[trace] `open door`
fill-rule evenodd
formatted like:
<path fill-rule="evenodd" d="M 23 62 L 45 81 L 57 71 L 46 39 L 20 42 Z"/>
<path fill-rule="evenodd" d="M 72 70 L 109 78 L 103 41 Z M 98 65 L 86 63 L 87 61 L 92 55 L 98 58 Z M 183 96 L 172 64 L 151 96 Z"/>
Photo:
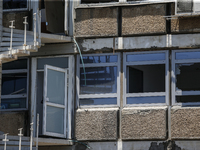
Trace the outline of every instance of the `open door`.
<path fill-rule="evenodd" d="M 44 95 L 43 101 L 44 99 L 43 106 L 43 135 L 58 137 L 66 138 L 66 121 L 67 115 L 66 117 L 67 109 L 67 70 L 62 68 L 54 67 L 49 65 L 45 65 L 44 70 L 44 92 L 43 97 Z"/>

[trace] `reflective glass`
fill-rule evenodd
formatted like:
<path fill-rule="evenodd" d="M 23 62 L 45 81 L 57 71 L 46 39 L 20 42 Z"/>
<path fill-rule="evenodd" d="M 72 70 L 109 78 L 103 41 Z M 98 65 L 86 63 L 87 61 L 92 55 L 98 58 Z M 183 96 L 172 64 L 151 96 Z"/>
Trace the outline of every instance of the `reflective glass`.
<path fill-rule="evenodd" d="M 64 122 L 65 118 L 64 117 L 64 110 L 63 108 L 59 108 L 50 106 L 47 106 L 46 123 L 46 130 L 47 132 L 51 132 L 60 134 L 64 134 Z"/>
<path fill-rule="evenodd" d="M 45 64 L 49 65 L 62 68 L 68 68 L 68 57 L 57 57 L 53 58 L 38 58 L 37 63 L 37 69 L 44 69 L 44 65 L 47 65 Z"/>
<path fill-rule="evenodd" d="M 86 80 L 85 80 L 83 68 L 80 69 L 80 94 L 93 94 L 110 93 L 116 93 L 117 91 L 117 67 L 94 67 L 96 68 L 90 67 L 92 68 L 85 68 Z"/>
<path fill-rule="evenodd" d="M 48 68 L 47 77 L 47 96 L 49 100 L 49 102 L 53 103 L 60 104 L 64 105 L 65 101 L 65 74 L 66 73 L 57 71 L 49 69 Z"/>
<path fill-rule="evenodd" d="M 116 105 L 117 103 L 117 98 L 89 98 L 85 99 L 80 99 L 80 105 Z"/>
<path fill-rule="evenodd" d="M 177 60 L 186 59 L 200 59 L 200 52 L 198 51 L 194 51 L 196 52 L 176 52 L 175 57 Z"/>
<path fill-rule="evenodd" d="M 127 62 L 131 62 L 144 61 L 154 61 L 161 60 L 165 60 L 165 53 L 151 53 L 147 54 L 131 54 L 127 55 Z"/>
<path fill-rule="evenodd" d="M 2 65 L 2 70 L 6 70 L 19 69 L 27 69 L 27 59 L 20 59 L 15 61 L 4 63 Z"/>
<path fill-rule="evenodd" d="M 104 55 L 100 56 L 83 56 L 83 61 L 85 64 L 90 63 L 106 63 L 117 62 L 118 60 L 118 56 L 116 55 Z M 81 58 L 80 60 L 81 65 L 82 63 Z"/>
<path fill-rule="evenodd" d="M 25 73 L 18 73 L 14 74 L 3 74 L 2 77 L 2 95 L 10 95 L 19 94 L 23 94 L 27 92 L 27 74 Z"/>
<path fill-rule="evenodd" d="M 11 98 L 9 99 L 1 99 L 1 109 L 15 109 L 22 108 L 26 108 L 26 98 Z"/>
<path fill-rule="evenodd" d="M 153 96 L 151 97 L 127 97 L 127 104 L 144 104 L 159 103 L 165 103 L 165 96 Z"/>

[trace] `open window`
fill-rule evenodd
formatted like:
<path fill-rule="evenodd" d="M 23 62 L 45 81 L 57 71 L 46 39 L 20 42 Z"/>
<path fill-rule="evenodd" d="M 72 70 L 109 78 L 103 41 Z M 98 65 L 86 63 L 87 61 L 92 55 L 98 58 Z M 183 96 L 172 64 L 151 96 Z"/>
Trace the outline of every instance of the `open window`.
<path fill-rule="evenodd" d="M 88 55 L 83 55 L 83 59 L 84 65 L 82 63 L 82 59 L 81 61 L 80 56 L 78 56 L 77 71 L 77 84 L 78 102 L 80 107 L 108 107 L 115 106 L 119 105 L 119 96 L 120 90 L 119 92 L 120 87 L 119 80 L 119 73 L 120 67 L 119 54 L 92 54 Z"/>
<path fill-rule="evenodd" d="M 35 67 L 35 73 L 33 72 L 33 83 L 32 87 L 37 86 L 35 93 L 37 94 L 32 94 L 32 98 L 35 99 L 35 104 L 33 100 L 32 107 L 33 112 L 35 117 L 38 113 L 40 118 L 39 133 L 40 137 L 46 136 L 62 138 L 71 138 L 71 121 L 72 107 L 73 87 L 72 89 L 73 75 L 72 68 L 73 64 L 69 63 L 72 61 L 72 56 L 58 56 L 56 57 L 46 57 L 34 58 L 32 62 L 33 62 L 33 67 Z"/>
<path fill-rule="evenodd" d="M 168 92 L 169 88 L 168 77 L 168 53 L 164 51 L 160 52 L 150 52 L 128 53 L 124 53 L 124 106 L 131 105 L 166 105 L 168 102 Z"/>
<path fill-rule="evenodd" d="M 28 107 L 28 101 L 27 103 L 28 97 L 28 60 L 26 59 L 20 59 L 12 62 L 4 63 L 2 66 L 2 85 L 1 90 L 2 88 L 1 95 L 1 110 L 26 110 Z"/>
<path fill-rule="evenodd" d="M 200 82 L 199 78 L 200 74 L 200 51 L 173 51 L 173 55 L 172 74 L 172 83 L 173 105 L 191 105 L 200 104 Z"/>

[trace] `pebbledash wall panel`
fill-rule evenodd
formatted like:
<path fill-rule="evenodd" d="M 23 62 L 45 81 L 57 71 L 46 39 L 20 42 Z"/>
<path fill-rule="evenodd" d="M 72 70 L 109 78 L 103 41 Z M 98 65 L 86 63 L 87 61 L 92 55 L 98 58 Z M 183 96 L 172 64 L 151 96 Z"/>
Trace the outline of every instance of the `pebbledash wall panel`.
<path fill-rule="evenodd" d="M 117 36 L 118 32 L 118 25 L 117 21 L 118 13 L 118 8 L 116 7 L 111 7 L 107 8 L 82 8 L 76 9 L 75 29 L 76 38 L 77 37 L 84 37 L 84 36 L 88 37 L 92 37 L 113 36 Z"/>
<path fill-rule="evenodd" d="M 122 110 L 122 114 L 121 125 L 122 123 L 121 131 L 122 139 L 125 140 L 143 140 L 162 139 L 166 139 L 167 133 L 166 125 L 167 123 L 167 108 L 161 108 L 157 107 L 159 108 L 126 108 Z"/>
<path fill-rule="evenodd" d="M 191 108 L 193 107 L 178 108 L 174 107 L 171 111 L 171 133 L 172 139 L 200 139 L 200 108 L 195 107 Z"/>
<path fill-rule="evenodd" d="M 118 131 L 117 133 L 118 127 L 118 109 L 86 109 L 88 110 L 82 109 L 80 109 L 76 111 L 76 115 L 75 122 L 76 120 L 75 132 L 75 136 L 77 140 L 88 140 L 92 141 L 103 140 L 116 140 L 118 135 Z"/>
<path fill-rule="evenodd" d="M 127 7 L 122 7 L 122 35 L 125 36 L 129 35 L 146 34 L 166 33 L 166 21 L 164 17 L 162 17 L 166 15 L 166 4 L 153 4 L 149 5 L 139 5 Z"/>

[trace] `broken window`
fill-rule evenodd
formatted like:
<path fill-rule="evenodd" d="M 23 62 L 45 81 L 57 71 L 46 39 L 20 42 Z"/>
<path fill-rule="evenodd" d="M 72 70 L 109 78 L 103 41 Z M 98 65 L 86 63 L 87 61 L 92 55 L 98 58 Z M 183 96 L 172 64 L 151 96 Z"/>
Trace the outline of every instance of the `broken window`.
<path fill-rule="evenodd" d="M 79 79 L 78 91 L 79 95 L 79 104 L 80 106 L 93 105 L 117 105 L 118 103 L 118 99 L 119 97 L 117 95 L 119 87 L 119 63 L 118 58 L 119 58 L 118 54 L 113 55 L 109 54 L 101 54 L 99 55 L 84 55 L 82 60 L 81 60 L 79 56 L 78 55 L 78 60 L 81 62 L 77 65 L 79 66 L 79 71 L 77 75 L 78 75 Z M 81 64 L 83 59 L 84 64 L 85 65 Z"/>
<path fill-rule="evenodd" d="M 125 83 L 124 84 L 124 88 L 126 92 L 124 95 L 124 99 L 126 100 L 126 105 L 143 104 L 151 104 L 155 103 L 166 104 L 167 102 L 168 94 L 168 90 L 166 90 L 166 87 L 168 87 L 168 80 L 167 76 L 168 76 L 167 72 L 168 68 L 168 61 L 167 57 L 168 53 L 166 52 L 145 52 L 141 53 L 125 53 L 124 62 L 126 67 L 124 69 L 125 74 L 124 79 Z"/>
<path fill-rule="evenodd" d="M 4 10 L 17 9 L 27 9 L 28 7 L 28 1 L 26 0 L 3 0 L 3 8 Z"/>
<path fill-rule="evenodd" d="M 200 52 L 198 51 L 191 51 L 193 52 L 183 51 L 181 52 L 179 51 L 176 52 L 172 54 L 174 54 L 174 58 L 173 71 L 174 75 L 173 84 L 173 99 L 174 103 L 187 103 L 200 102 L 200 82 L 199 78 L 200 74 Z"/>
<path fill-rule="evenodd" d="M 27 84 L 28 76 L 28 66 L 27 59 L 20 59 L 15 61 L 3 64 L 2 67 L 2 85 L 1 90 L 2 88 L 1 97 L 1 109 L 25 109 L 27 108 L 27 94 L 28 88 Z"/>

